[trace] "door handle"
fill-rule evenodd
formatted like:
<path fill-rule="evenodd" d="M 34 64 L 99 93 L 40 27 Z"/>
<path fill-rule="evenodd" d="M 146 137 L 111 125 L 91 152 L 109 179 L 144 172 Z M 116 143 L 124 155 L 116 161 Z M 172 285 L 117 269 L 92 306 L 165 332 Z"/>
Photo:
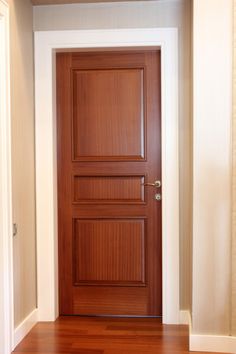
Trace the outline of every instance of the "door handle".
<path fill-rule="evenodd" d="M 161 181 L 157 180 L 153 183 L 148 183 L 150 182 L 144 183 L 143 183 L 140 185 L 147 186 L 153 186 L 157 188 L 160 188 L 161 186 Z"/>

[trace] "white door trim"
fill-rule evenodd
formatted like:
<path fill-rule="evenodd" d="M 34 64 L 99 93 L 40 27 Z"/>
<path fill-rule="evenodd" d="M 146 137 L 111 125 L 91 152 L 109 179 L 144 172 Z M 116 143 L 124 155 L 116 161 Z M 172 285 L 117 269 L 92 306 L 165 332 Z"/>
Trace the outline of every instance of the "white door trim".
<path fill-rule="evenodd" d="M 57 213 L 56 150 L 55 69 L 55 51 L 62 49 L 104 48 L 157 47 L 161 49 L 162 101 L 162 178 L 163 192 L 162 205 L 163 215 L 162 219 L 163 225 L 163 323 L 179 323 L 179 169 L 178 146 L 178 34 L 176 28 L 140 29 L 90 30 L 64 31 L 41 31 L 35 33 L 35 87 L 36 109 L 36 182 L 37 214 L 37 257 L 38 279 L 38 299 L 39 321 L 55 320 L 58 314 L 58 281 L 57 238 Z"/>
<path fill-rule="evenodd" d="M 13 289 L 12 245 L 12 210 L 11 177 L 11 138 L 10 103 L 10 76 L 9 53 L 9 10 L 8 5 L 5 1 L 0 0 L 0 290 L 0 353 L 6 354 L 10 354 L 12 347 L 13 325 Z"/>

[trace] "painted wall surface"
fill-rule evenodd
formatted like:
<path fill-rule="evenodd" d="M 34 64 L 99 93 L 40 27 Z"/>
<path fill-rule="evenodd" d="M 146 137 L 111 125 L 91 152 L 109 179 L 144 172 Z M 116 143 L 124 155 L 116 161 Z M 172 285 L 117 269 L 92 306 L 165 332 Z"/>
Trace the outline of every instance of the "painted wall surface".
<path fill-rule="evenodd" d="M 36 280 L 35 235 L 35 186 L 34 163 L 34 93 L 33 84 L 34 80 L 33 69 L 33 10 L 30 0 L 9 0 L 10 10 L 10 51 L 11 73 L 11 102 L 12 124 L 12 151 L 13 219 L 18 225 L 18 232 L 13 241 L 14 285 L 14 320 L 16 327 L 36 306 Z"/>
<path fill-rule="evenodd" d="M 192 325 L 194 334 L 204 334 L 229 335 L 230 331 L 231 265 L 231 134 L 232 104 L 232 0 L 194 0 L 193 35 L 193 109 L 194 113 L 193 124 L 193 255 Z"/>
<path fill-rule="evenodd" d="M 187 0 L 168 0 L 160 1 L 111 3 L 44 6 L 38 6 L 34 7 L 34 31 L 49 30 L 62 30 L 85 29 L 154 27 L 178 27 L 179 31 L 179 46 L 180 104 L 180 119 L 179 123 L 180 131 L 180 218 L 180 236 L 181 240 L 180 244 L 181 292 L 180 296 L 181 300 L 181 309 L 187 309 L 190 307 L 191 295 L 191 204 L 191 124 L 190 99 L 191 85 L 190 79 L 191 51 L 190 53 L 191 23 L 191 13 L 190 9 L 191 1 Z"/>

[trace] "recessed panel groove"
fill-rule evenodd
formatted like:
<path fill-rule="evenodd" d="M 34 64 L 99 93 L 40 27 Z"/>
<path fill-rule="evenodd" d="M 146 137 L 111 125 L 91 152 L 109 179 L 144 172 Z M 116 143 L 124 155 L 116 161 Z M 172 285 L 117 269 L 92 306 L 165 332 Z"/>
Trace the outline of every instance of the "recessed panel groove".
<path fill-rule="evenodd" d="M 131 68 L 129 69 L 114 69 L 76 70 L 72 71 L 73 81 L 73 135 L 72 154 L 75 161 L 97 160 L 110 161 L 125 160 L 132 161 L 144 159 L 144 138 L 145 134 L 144 130 L 144 77 L 144 69 L 140 68 Z"/>
<path fill-rule="evenodd" d="M 85 285 L 140 286 L 145 286 L 145 229 L 144 225 L 145 221 L 142 219 L 120 219 L 82 220 L 78 219 L 74 221 L 74 246 L 73 248 L 74 260 L 73 264 L 74 268 L 74 285 Z"/>
<path fill-rule="evenodd" d="M 144 203 L 144 176 L 74 176 L 74 203 L 109 203 L 113 204 L 119 203 L 123 204 L 130 203 L 136 204 L 137 203 Z"/>

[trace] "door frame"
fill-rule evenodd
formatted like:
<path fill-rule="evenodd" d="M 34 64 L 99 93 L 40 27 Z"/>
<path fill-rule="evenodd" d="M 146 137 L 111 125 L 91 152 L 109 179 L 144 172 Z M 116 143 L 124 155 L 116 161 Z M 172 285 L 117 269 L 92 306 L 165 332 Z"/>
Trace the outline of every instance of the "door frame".
<path fill-rule="evenodd" d="M 163 259 L 162 274 L 163 283 L 162 290 L 163 312 L 163 323 L 180 324 L 179 293 L 179 160 L 178 131 L 178 28 L 144 28 L 142 29 L 123 29 L 60 31 L 41 31 L 35 32 L 35 107 L 36 169 L 36 199 L 37 221 L 37 262 L 38 312 L 40 321 L 54 321 L 58 315 L 58 275 L 57 216 L 57 169 L 56 146 L 56 110 L 55 55 L 56 51 L 75 50 L 102 50 L 142 48 L 157 48 L 161 50 L 162 128 L 162 255 Z"/>
<path fill-rule="evenodd" d="M 13 250 L 12 231 L 12 189 L 11 185 L 12 181 L 11 176 L 11 127 L 10 104 L 10 67 L 9 44 L 9 7 L 6 1 L 0 0 L 0 290 L 0 352 L 4 354 L 10 354 L 12 349 L 13 329 L 14 324 L 13 319 L 13 271 L 12 254 Z"/>

